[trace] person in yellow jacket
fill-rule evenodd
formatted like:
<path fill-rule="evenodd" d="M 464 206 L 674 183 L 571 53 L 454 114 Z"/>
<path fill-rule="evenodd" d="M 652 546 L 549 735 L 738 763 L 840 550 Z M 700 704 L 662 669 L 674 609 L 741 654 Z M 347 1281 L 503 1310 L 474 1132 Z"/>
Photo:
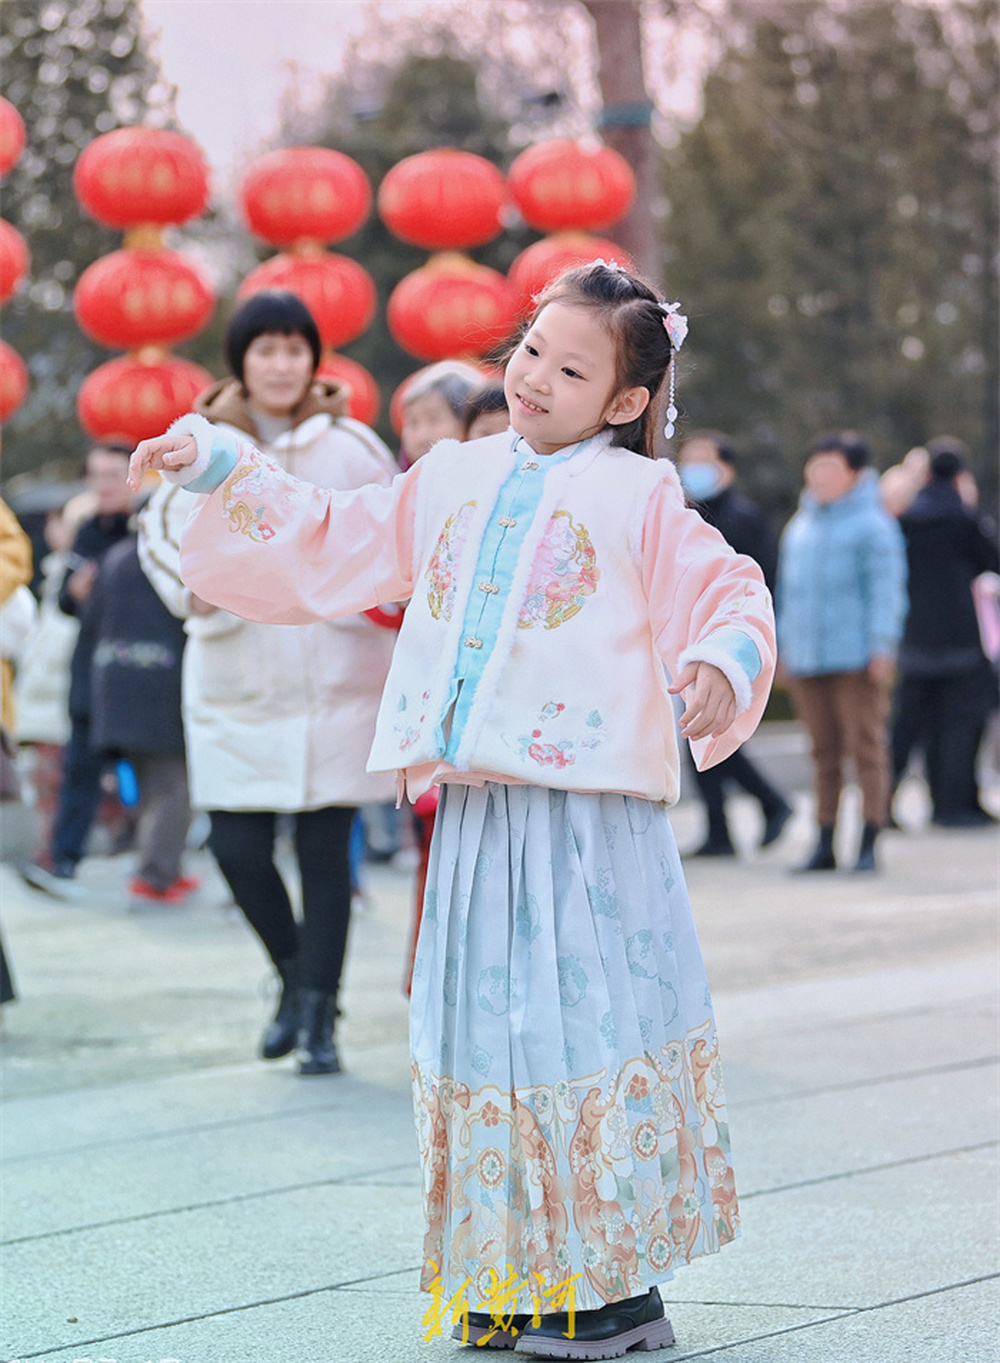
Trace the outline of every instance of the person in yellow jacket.
<path fill-rule="evenodd" d="M 0 609 L 14 595 L 18 588 L 28 584 L 32 576 L 32 551 L 30 539 L 7 504 L 0 499 Z M 0 692 L 2 696 L 2 722 L 6 730 L 13 732 L 14 727 L 13 663 L 4 650 L 0 675 Z"/>

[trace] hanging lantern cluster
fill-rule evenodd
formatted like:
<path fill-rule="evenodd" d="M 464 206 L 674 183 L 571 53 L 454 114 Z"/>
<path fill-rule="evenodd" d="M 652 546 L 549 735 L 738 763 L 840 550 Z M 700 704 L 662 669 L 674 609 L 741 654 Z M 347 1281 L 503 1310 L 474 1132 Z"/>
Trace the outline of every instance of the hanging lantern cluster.
<path fill-rule="evenodd" d="M 609 147 L 556 139 L 536 144 L 518 155 L 508 174 L 511 195 L 526 223 L 536 230 L 552 234 L 531 245 L 513 261 L 508 276 L 521 315 L 530 313 L 534 297 L 563 270 L 601 258 L 630 266 L 630 258 L 614 242 L 592 234 L 607 228 L 626 214 L 635 197 L 635 176 L 625 159 Z"/>
<path fill-rule="evenodd" d="M 252 164 L 240 187 L 241 208 L 248 227 L 259 238 L 282 250 L 249 273 L 236 294 L 242 300 L 264 290 L 283 290 L 293 293 L 305 303 L 317 324 L 323 348 L 318 375 L 345 384 L 349 391 L 349 415 L 370 425 L 378 417 L 379 393 L 374 378 L 357 362 L 336 353 L 336 348 L 357 338 L 373 321 L 378 300 L 373 279 L 363 267 L 348 257 L 328 251 L 325 247 L 354 233 L 369 215 L 373 194 L 366 174 L 355 161 L 340 152 L 320 147 L 295 147 L 272 152 Z"/>
<path fill-rule="evenodd" d="M 400 347 L 427 363 L 450 357 L 478 359 L 499 344 L 512 330 L 517 316 L 510 287 L 503 275 L 476 262 L 461 252 L 491 240 L 502 230 L 501 214 L 508 201 L 507 184 L 501 172 L 491 163 L 473 153 L 444 148 L 410 156 L 391 169 L 379 187 L 378 212 L 391 231 L 406 242 L 439 252 L 397 284 L 388 301 L 387 324 Z"/>
<path fill-rule="evenodd" d="M 128 350 L 128 356 L 104 363 L 86 378 L 77 399 L 80 422 L 95 439 L 117 439 L 129 444 L 162 432 L 176 417 L 189 410 L 196 396 L 212 382 L 212 375 L 199 366 L 169 354 L 168 347 L 199 332 L 211 317 L 215 300 L 210 284 L 188 259 L 164 245 L 164 227 L 180 224 L 203 212 L 208 198 L 208 172 L 202 153 L 191 140 L 175 132 L 134 127 L 119 129 L 96 139 L 81 154 L 74 171 L 74 188 L 81 205 L 95 219 L 126 234 L 123 248 L 94 262 L 81 276 L 74 292 L 74 311 L 80 328 L 99 344 Z"/>
<path fill-rule="evenodd" d="M 0 307 L 9 300 L 27 275 L 30 264 L 30 254 L 23 236 L 7 221 L 0 219 Z M 10 345 L 0 339 L 0 426 L 21 407 L 27 395 L 29 384 L 28 371 L 22 359 Z M 26 132 L 24 123 L 15 107 L 0 96 L 0 180 L 16 165 L 26 143 Z"/>

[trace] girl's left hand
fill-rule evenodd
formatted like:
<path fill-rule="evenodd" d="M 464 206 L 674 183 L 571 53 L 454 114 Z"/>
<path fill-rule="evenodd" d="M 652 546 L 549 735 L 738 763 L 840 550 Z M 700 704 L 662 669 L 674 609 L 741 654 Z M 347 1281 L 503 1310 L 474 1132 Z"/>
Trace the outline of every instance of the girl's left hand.
<path fill-rule="evenodd" d="M 721 669 L 705 662 L 688 664 L 669 690 L 670 694 L 679 694 L 691 687 L 691 691 L 686 698 L 686 707 L 680 719 L 680 731 L 683 737 L 692 740 L 718 736 L 731 726 L 737 715 L 736 699 L 732 686 Z"/>

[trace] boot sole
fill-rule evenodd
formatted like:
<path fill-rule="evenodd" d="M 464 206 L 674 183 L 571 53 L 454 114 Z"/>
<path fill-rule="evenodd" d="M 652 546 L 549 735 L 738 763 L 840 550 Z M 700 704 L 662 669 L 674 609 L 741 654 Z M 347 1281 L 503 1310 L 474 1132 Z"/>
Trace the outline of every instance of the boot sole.
<path fill-rule="evenodd" d="M 561 1337 L 543 1338 L 526 1333 L 516 1342 L 515 1351 L 524 1354 L 550 1358 L 588 1360 L 602 1360 L 622 1357 L 629 1351 L 652 1351 L 675 1344 L 676 1338 L 669 1319 L 665 1317 L 634 1328 L 602 1341 L 585 1341 Z"/>

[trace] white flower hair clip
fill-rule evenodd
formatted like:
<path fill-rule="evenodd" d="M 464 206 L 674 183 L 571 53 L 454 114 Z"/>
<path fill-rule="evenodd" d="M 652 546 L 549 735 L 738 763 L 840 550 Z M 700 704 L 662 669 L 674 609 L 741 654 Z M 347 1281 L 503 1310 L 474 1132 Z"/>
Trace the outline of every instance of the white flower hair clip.
<path fill-rule="evenodd" d="M 666 413 L 665 437 L 670 440 L 675 433 L 678 411 L 675 404 L 675 360 L 676 354 L 682 346 L 688 334 L 688 319 L 680 310 L 680 301 L 672 303 L 663 303 L 659 305 L 663 318 L 663 325 L 671 345 L 671 356 L 669 366 L 669 401 Z"/>
<path fill-rule="evenodd" d="M 680 312 L 681 305 L 678 300 L 671 304 L 664 303 L 660 304 L 660 309 L 664 316 L 664 326 L 671 343 L 673 350 L 680 350 L 688 334 L 688 321 L 687 316 Z"/>
<path fill-rule="evenodd" d="M 602 266 L 613 272 L 622 273 L 628 273 L 626 267 L 616 260 L 611 260 L 600 257 L 594 259 L 590 264 Z"/>

